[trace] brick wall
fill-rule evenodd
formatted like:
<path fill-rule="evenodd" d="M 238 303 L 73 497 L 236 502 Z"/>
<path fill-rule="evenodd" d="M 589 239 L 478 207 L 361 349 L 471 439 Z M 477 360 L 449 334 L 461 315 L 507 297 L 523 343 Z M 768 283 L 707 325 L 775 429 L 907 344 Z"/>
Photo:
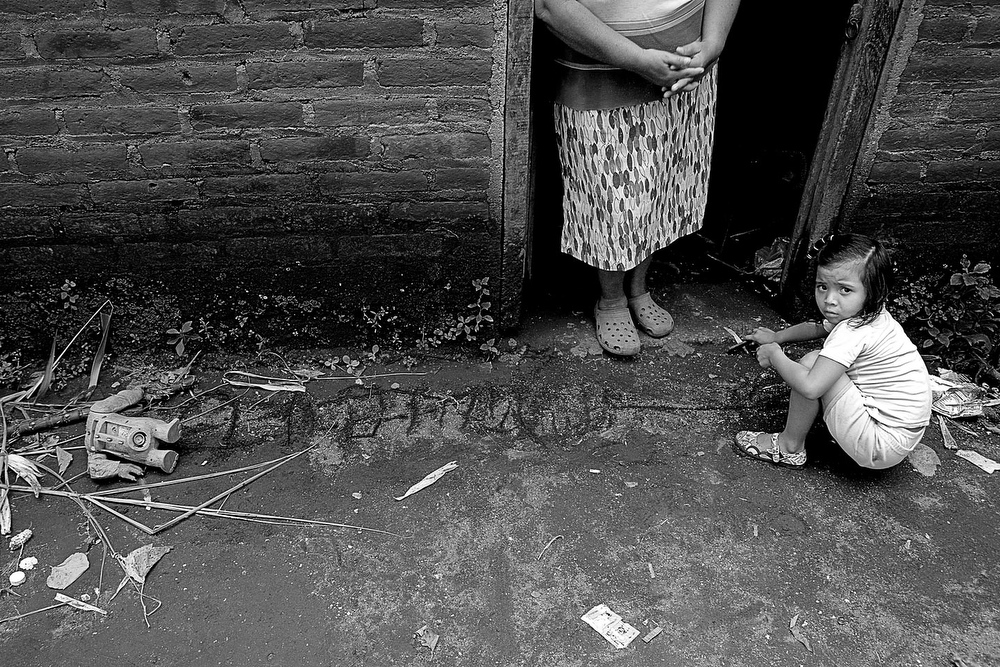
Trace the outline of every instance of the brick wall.
<path fill-rule="evenodd" d="M 89 284 L 115 274 L 155 277 L 183 299 L 197 300 L 235 284 L 319 297 L 326 306 L 349 310 L 362 305 L 392 305 L 498 272 L 503 90 L 502 51 L 503 7 L 479 0 L 0 0 L 0 284 L 5 291 L 70 279 Z M 455 303 L 466 303 L 469 294 L 453 289 Z"/>
<path fill-rule="evenodd" d="M 954 259 L 964 252 L 976 259 L 1000 260 L 1000 3 L 995 0 L 927 0 L 916 5 L 897 35 L 897 49 L 890 57 L 886 92 L 874 121 L 867 153 L 847 211 L 850 227 L 874 229 L 879 235 L 899 237 L 918 254 L 937 259 Z"/>

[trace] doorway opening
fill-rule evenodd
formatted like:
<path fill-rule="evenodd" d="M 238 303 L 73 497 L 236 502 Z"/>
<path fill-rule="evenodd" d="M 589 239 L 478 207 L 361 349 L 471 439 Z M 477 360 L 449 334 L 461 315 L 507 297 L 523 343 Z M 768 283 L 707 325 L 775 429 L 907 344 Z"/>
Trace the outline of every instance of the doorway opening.
<path fill-rule="evenodd" d="M 650 278 L 652 287 L 662 282 L 718 281 L 751 276 L 765 253 L 791 236 L 825 113 L 852 2 L 805 3 L 782 0 L 767 3 L 743 0 L 719 65 L 719 87 L 714 152 L 704 228 L 656 254 Z M 589 312 L 597 295 L 597 281 L 592 269 L 559 251 L 562 188 L 553 127 L 551 91 L 555 72 L 551 57 L 556 38 L 537 20 L 532 52 L 531 115 L 532 128 L 531 167 L 534 194 L 525 302 L 529 309 Z M 770 296 L 777 292 L 780 268 L 773 280 L 754 277 L 751 283 Z"/>

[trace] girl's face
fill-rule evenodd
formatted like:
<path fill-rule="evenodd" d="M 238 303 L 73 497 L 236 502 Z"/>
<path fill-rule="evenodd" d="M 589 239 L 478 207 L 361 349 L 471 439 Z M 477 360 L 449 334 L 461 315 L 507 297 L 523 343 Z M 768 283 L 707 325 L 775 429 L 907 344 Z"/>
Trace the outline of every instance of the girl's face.
<path fill-rule="evenodd" d="M 860 260 L 847 263 L 818 267 L 816 276 L 815 293 L 816 304 L 824 316 L 831 324 L 835 325 L 860 313 L 865 303 L 866 291 L 862 282 Z"/>

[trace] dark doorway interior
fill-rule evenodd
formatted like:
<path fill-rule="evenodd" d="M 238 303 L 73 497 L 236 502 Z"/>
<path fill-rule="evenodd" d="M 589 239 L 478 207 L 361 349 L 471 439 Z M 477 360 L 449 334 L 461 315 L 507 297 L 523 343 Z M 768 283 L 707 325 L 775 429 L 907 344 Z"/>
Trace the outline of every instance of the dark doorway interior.
<path fill-rule="evenodd" d="M 814 3 L 786 0 L 743 0 L 720 65 L 716 139 L 709 198 L 704 229 L 657 254 L 651 279 L 654 288 L 658 282 L 729 279 L 754 269 L 754 253 L 791 233 L 823 119 L 851 4 L 849 0 Z M 529 268 L 530 280 L 526 294 L 528 306 L 588 311 L 597 295 L 594 271 L 559 252 L 561 217 L 561 183 L 552 125 L 551 97 L 553 70 L 549 59 L 554 38 L 536 21 L 532 81 L 533 163 L 535 199 Z M 768 290 L 766 281 L 755 282 Z"/>

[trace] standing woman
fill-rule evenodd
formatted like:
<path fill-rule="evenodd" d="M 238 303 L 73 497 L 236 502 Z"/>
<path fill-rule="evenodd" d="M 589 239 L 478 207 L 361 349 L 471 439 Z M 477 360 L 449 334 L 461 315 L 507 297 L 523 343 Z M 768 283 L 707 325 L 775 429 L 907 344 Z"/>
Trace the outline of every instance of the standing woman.
<path fill-rule="evenodd" d="M 597 268 L 602 295 L 595 308 L 596 334 L 603 349 L 615 355 L 632 356 L 641 348 L 636 325 L 655 338 L 665 336 L 673 329 L 673 317 L 651 299 L 645 282 L 653 253 L 701 227 L 705 208 L 715 119 L 716 79 L 714 68 L 732 24 L 740 0 L 535 0 L 535 13 L 563 43 L 558 59 L 560 79 L 555 96 L 555 122 L 564 188 L 561 250 Z"/>

